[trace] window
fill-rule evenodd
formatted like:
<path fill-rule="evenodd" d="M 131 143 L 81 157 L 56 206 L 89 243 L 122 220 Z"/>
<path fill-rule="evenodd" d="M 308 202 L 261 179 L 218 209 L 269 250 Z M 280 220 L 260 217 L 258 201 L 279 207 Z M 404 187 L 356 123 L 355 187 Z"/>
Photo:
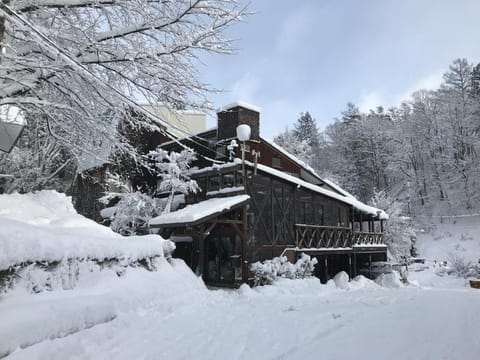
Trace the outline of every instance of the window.
<path fill-rule="evenodd" d="M 316 204 L 316 224 L 319 225 L 325 225 L 324 212 L 324 207 L 325 206 Z"/>
<path fill-rule="evenodd" d="M 244 177 L 243 176 L 243 172 L 240 170 L 239 169 L 236 173 L 236 186 L 243 186 L 243 181 Z"/>
<path fill-rule="evenodd" d="M 226 173 L 228 174 L 223 174 L 223 184 L 222 188 L 233 187 L 235 183 L 235 178 L 234 174 L 230 174 Z"/>
<path fill-rule="evenodd" d="M 213 191 L 220 190 L 220 179 L 221 181 L 220 175 L 212 175 L 209 177 L 208 190 L 209 192 Z"/>
<path fill-rule="evenodd" d="M 205 192 L 206 190 L 206 179 L 205 177 L 202 177 L 195 179 L 200 189 L 200 192 Z"/>
<path fill-rule="evenodd" d="M 272 167 L 279 168 L 281 168 L 281 159 L 276 157 L 272 157 Z"/>

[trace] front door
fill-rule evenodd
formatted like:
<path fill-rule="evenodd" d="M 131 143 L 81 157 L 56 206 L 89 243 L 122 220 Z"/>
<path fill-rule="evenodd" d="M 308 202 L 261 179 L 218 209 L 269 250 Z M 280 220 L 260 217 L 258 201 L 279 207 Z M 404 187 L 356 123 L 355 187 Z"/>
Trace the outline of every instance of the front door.
<path fill-rule="evenodd" d="M 206 239 L 206 281 L 212 283 L 233 284 L 235 279 L 234 257 L 235 249 L 235 236 L 226 234 L 211 234 Z"/>

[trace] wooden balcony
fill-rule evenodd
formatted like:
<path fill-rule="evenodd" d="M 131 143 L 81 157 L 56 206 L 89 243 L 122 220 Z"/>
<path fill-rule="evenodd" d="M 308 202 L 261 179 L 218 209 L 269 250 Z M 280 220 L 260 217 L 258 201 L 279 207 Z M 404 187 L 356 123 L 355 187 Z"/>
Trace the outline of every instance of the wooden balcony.
<path fill-rule="evenodd" d="M 300 224 L 296 224 L 295 229 L 296 247 L 302 249 L 352 249 L 355 247 L 364 247 L 385 246 L 383 233 L 365 232 L 353 232 L 350 228 Z"/>

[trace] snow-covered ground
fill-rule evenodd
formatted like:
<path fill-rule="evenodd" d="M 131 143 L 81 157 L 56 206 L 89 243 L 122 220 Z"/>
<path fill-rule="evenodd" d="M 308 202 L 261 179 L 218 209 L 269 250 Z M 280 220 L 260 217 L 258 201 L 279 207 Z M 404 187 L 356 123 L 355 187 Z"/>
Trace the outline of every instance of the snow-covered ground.
<path fill-rule="evenodd" d="M 107 229 L 75 214 L 64 196 L 53 192 L 26 196 L 0 196 L 0 222 L 8 231 L 0 233 L 0 245 L 6 248 L 1 263 L 9 264 L 27 260 L 54 260 L 66 257 L 87 258 L 78 262 L 77 280 L 67 288 L 62 284 L 34 295 L 29 286 L 16 286 L 0 295 L 0 357 L 5 356 L 9 359 L 298 359 L 312 358 L 331 359 L 478 359 L 480 355 L 480 290 L 470 288 L 465 280 L 439 273 L 432 260 L 450 248 L 450 237 L 462 242 L 470 241 L 467 253 L 476 252 L 475 241 L 457 238 L 458 231 L 450 231 L 451 235 L 436 239 L 436 234 L 448 233 L 438 227 L 421 236 L 418 243 L 420 251 L 425 251 L 428 269 L 416 272 L 420 267 L 412 267 L 409 278 L 411 284 L 405 287 L 394 274 L 383 275 L 374 282 L 360 276 L 350 282 L 340 275 L 326 285 L 321 285 L 317 279 L 292 280 L 281 279 L 272 285 L 252 289 L 245 285 L 237 290 L 210 289 L 180 260 L 167 261 L 163 256 L 157 256 L 153 272 L 140 267 L 108 268 L 100 269 L 87 260 L 127 254 L 126 259 L 161 253 L 165 242 L 159 237 L 133 238 L 131 243 Z M 32 251 L 25 247 L 15 247 L 12 237 L 20 244 L 24 239 L 40 251 Z M 445 250 L 430 249 L 436 244 L 445 244 Z M 29 282 L 42 282 L 44 277 L 32 277 Z M 146 238 L 156 243 L 152 248 L 145 244 Z M 477 233 L 472 222 L 470 233 L 475 237 Z M 109 246 L 96 246 L 97 242 L 107 242 Z"/>
<path fill-rule="evenodd" d="M 381 287 L 364 278 L 351 282 L 348 290 L 340 290 L 332 283 L 321 286 L 317 280 L 283 280 L 274 285 L 251 289 L 245 286 L 237 290 L 208 290 L 179 261 L 172 267 L 166 263 L 162 271 L 131 273 L 116 281 L 106 280 L 95 287 L 39 294 L 33 297 L 9 294 L 0 301 L 0 337 L 4 353 L 6 344 L 10 344 L 10 352 L 15 346 L 23 345 L 7 357 L 11 359 L 300 359 L 311 358 L 334 359 L 477 359 L 480 352 L 480 291 L 466 287 L 461 282 L 447 288 L 397 287 Z M 388 280 L 384 284 L 397 284 Z"/>
<path fill-rule="evenodd" d="M 425 231 L 418 234 L 417 247 L 420 255 L 430 260 L 447 261 L 453 255 L 461 256 L 467 260 L 476 262 L 480 261 L 480 215 L 473 215 L 471 216 L 460 216 L 429 218 L 418 218 L 425 222 Z"/>

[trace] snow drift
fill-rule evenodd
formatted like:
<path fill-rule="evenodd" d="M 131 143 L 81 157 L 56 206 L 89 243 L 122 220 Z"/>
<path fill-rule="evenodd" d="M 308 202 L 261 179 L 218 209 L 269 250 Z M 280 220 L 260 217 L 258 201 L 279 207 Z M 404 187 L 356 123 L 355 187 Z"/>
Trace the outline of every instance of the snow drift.
<path fill-rule="evenodd" d="M 123 237 L 110 229 L 80 215 L 75 210 L 71 202 L 71 198 L 63 194 L 52 191 L 41 191 L 35 193 L 23 194 L 0 195 L 0 226 L 2 230 L 0 234 L 0 271 L 16 265 L 35 262 L 57 262 L 67 259 L 93 259 L 97 260 L 116 259 L 126 262 L 130 262 L 152 257 L 163 257 L 173 251 L 174 244 L 155 235 Z"/>

